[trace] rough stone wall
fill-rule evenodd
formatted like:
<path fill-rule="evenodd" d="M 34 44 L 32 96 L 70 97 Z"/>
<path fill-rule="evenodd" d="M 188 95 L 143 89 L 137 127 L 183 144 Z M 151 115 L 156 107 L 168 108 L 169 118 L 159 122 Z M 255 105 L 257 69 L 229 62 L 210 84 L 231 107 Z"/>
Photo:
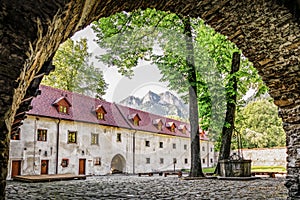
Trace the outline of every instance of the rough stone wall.
<path fill-rule="evenodd" d="M 42 67 L 44 62 L 50 60 L 59 44 L 76 32 L 100 17 L 107 16 L 119 11 L 125 10 L 129 11 L 138 8 L 152 7 L 157 9 L 166 10 L 194 17 L 198 15 L 219 32 L 225 35 L 241 49 L 246 57 L 253 62 L 265 82 L 269 86 L 271 95 L 281 110 L 280 114 L 283 118 L 284 128 L 287 134 L 288 168 L 287 185 L 291 199 L 298 196 L 300 160 L 298 153 L 300 145 L 300 139 L 299 135 L 300 125 L 299 108 L 300 104 L 299 95 L 299 78 L 300 71 L 299 67 L 300 37 L 299 26 L 291 10 L 271 0 L 259 1 L 247 0 L 243 1 L 235 0 L 208 0 L 198 1 L 194 0 L 182 1 L 167 0 L 159 1 L 150 0 L 138 1 L 98 1 L 94 0 L 80 1 L 67 1 L 57 0 L 50 2 L 29 0 L 23 3 L 16 0 L 1 0 L 0 21 L 0 84 L 0 115 L 0 164 L 1 172 L 0 182 L 1 194 L 4 191 L 8 153 L 8 134 L 16 112 L 25 95 L 30 84 Z M 299 1 L 289 1 L 282 2 L 294 3 L 299 6 Z"/>

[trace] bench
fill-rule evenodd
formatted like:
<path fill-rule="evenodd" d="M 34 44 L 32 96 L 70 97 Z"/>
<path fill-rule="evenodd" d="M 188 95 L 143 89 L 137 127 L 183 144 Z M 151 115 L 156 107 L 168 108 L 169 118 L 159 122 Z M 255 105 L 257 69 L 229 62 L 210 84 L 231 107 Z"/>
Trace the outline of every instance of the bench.
<path fill-rule="evenodd" d="M 139 177 L 143 175 L 153 176 L 153 173 L 151 172 L 147 172 L 143 173 L 138 173 L 138 175 Z"/>
<path fill-rule="evenodd" d="M 152 176 L 155 174 L 159 174 L 159 176 L 162 176 L 163 174 L 163 172 L 146 172 L 142 173 L 138 173 L 138 177 L 139 176 L 145 175 Z"/>
<path fill-rule="evenodd" d="M 164 177 L 167 177 L 169 175 L 178 175 L 179 178 L 182 177 L 182 172 L 180 171 L 176 172 L 166 172 L 164 173 Z"/>

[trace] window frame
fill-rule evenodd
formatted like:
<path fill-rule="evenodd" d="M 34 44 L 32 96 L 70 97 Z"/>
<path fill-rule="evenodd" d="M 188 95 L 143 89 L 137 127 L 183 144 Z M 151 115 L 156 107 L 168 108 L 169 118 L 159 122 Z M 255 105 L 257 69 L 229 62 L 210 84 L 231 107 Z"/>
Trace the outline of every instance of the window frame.
<path fill-rule="evenodd" d="M 184 150 L 187 150 L 187 144 L 184 144 Z"/>
<path fill-rule="evenodd" d="M 48 133 L 47 129 L 38 129 L 37 132 L 37 141 L 46 142 L 47 140 L 47 134 L 48 136 L 47 132 Z M 39 136 L 41 132 L 41 134 L 43 135 Z M 45 138 L 43 137 L 45 134 Z"/>
<path fill-rule="evenodd" d="M 176 143 L 172 143 L 173 150 L 174 149 L 176 149 Z"/>
<path fill-rule="evenodd" d="M 19 127 L 16 131 L 12 132 L 14 134 L 11 134 L 10 139 L 11 140 L 21 140 L 21 136 L 20 138 L 21 133 L 21 129 Z"/>
<path fill-rule="evenodd" d="M 163 148 L 163 142 L 159 142 L 159 148 Z"/>
<path fill-rule="evenodd" d="M 164 158 L 160 158 L 160 164 L 164 164 Z"/>
<path fill-rule="evenodd" d="M 117 133 L 116 142 L 122 142 L 122 140 L 121 133 Z"/>
<path fill-rule="evenodd" d="M 68 139 L 68 144 L 77 144 L 77 131 L 72 131 L 68 130 L 68 136 L 67 141 Z M 75 142 L 71 141 L 70 140 L 70 134 L 75 134 Z"/>
<path fill-rule="evenodd" d="M 91 133 L 91 145 L 99 145 L 99 134 L 97 133 Z M 93 137 L 97 136 L 96 137 L 96 138 Z M 95 141 L 97 142 L 94 142 Z"/>
<path fill-rule="evenodd" d="M 150 164 L 151 162 L 150 158 L 148 158 L 150 157 L 146 158 L 146 164 Z"/>
<path fill-rule="evenodd" d="M 68 114 L 68 107 L 64 105 L 59 105 L 58 108 L 58 112 L 62 114 Z"/>
<path fill-rule="evenodd" d="M 188 164 L 188 158 L 185 158 L 184 160 L 184 164 Z"/>
<path fill-rule="evenodd" d="M 96 166 L 101 166 L 102 162 L 101 164 L 101 157 L 94 157 L 93 162 L 95 167 Z"/>
<path fill-rule="evenodd" d="M 104 120 L 104 113 L 100 112 L 97 112 L 97 119 L 100 120 Z"/>
<path fill-rule="evenodd" d="M 145 141 L 145 146 L 148 147 L 150 147 L 150 141 L 148 140 Z"/>

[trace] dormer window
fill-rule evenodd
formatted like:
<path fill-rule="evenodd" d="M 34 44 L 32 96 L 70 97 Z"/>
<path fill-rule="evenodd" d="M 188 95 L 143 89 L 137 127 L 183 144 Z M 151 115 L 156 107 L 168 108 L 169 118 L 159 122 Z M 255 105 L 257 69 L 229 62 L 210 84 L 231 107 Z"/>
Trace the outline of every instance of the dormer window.
<path fill-rule="evenodd" d="M 168 122 L 167 124 L 166 122 L 166 126 L 171 132 L 175 132 L 175 130 L 176 126 L 174 122 Z"/>
<path fill-rule="evenodd" d="M 186 134 L 187 130 L 187 129 L 186 125 L 182 124 L 178 127 L 178 131 L 179 130 L 184 134 Z"/>
<path fill-rule="evenodd" d="M 62 114 L 69 114 L 69 109 L 71 106 L 71 104 L 65 96 L 59 98 L 52 104 L 57 107 L 57 111 Z"/>
<path fill-rule="evenodd" d="M 131 115 L 130 114 L 129 119 L 132 120 L 133 125 L 135 126 L 139 126 L 139 121 L 140 123 L 141 119 L 137 113 Z"/>
<path fill-rule="evenodd" d="M 105 114 L 107 113 L 103 106 L 102 105 L 98 105 L 100 106 L 97 106 L 95 112 L 96 110 L 97 119 L 100 120 L 105 120 Z"/>
<path fill-rule="evenodd" d="M 162 130 L 163 124 L 162 120 L 160 119 L 157 119 L 153 120 L 153 124 L 160 132 Z"/>
<path fill-rule="evenodd" d="M 102 120 L 104 120 L 104 113 L 99 113 L 101 112 L 97 113 L 97 119 Z"/>
<path fill-rule="evenodd" d="M 67 110 L 67 106 L 60 105 L 59 108 L 59 112 L 62 113 L 67 114 L 68 113 Z"/>

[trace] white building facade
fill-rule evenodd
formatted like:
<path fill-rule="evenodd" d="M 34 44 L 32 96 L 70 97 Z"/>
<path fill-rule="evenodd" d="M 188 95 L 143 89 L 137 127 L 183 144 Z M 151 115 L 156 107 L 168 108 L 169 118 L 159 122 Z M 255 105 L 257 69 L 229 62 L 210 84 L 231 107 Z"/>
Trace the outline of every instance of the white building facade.
<path fill-rule="evenodd" d="M 20 128 L 11 134 L 11 141 L 8 178 L 19 175 L 62 174 L 67 173 L 89 175 L 103 175 L 113 172 L 134 173 L 155 172 L 186 169 L 190 169 L 191 154 L 189 132 L 189 124 L 149 113 L 85 96 L 45 86 L 40 86 L 41 94 L 32 101 L 33 109 L 27 113 L 27 117 Z M 205 133 L 201 131 L 200 138 L 202 167 L 211 167 L 215 165 L 213 143 L 209 141 Z"/>

